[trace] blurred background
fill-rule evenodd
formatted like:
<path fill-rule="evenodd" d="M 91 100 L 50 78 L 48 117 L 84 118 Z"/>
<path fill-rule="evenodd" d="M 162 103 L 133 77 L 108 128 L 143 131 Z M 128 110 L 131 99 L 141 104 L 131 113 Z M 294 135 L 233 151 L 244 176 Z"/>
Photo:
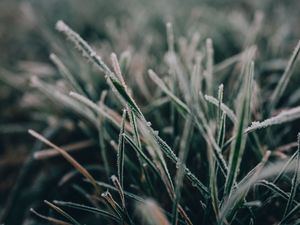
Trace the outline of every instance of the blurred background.
<path fill-rule="evenodd" d="M 0 0 L 0 170 L 0 223 L 11 224 L 41 224 L 29 213 L 29 208 L 38 207 L 43 212 L 43 207 L 39 204 L 45 199 L 61 198 L 71 194 L 61 183 L 70 178 L 62 177 L 71 169 L 58 159 L 37 161 L 32 158 L 32 153 L 45 147 L 28 135 L 27 130 L 31 128 L 42 130 L 47 137 L 55 137 L 56 143 L 67 144 L 76 137 L 81 138 L 82 134 L 74 130 L 74 123 L 62 108 L 38 94 L 30 85 L 30 76 L 35 76 L 56 82 L 63 90 L 64 86 L 57 79 L 58 73 L 49 56 L 52 52 L 60 56 L 75 73 L 94 73 L 79 55 L 72 51 L 73 46 L 68 44 L 63 36 L 55 30 L 55 23 L 59 20 L 63 20 L 93 46 L 107 63 L 111 52 L 122 53 L 131 52 L 132 58 L 131 70 L 140 75 L 144 75 L 149 67 L 161 71 L 165 70 L 160 62 L 167 48 L 166 23 L 171 22 L 174 27 L 174 32 L 179 44 L 184 45 L 186 40 L 195 40 L 195 42 L 202 42 L 209 37 L 213 40 L 215 51 L 215 62 L 219 63 L 226 59 L 239 53 L 251 45 L 257 45 L 258 79 L 262 85 L 272 86 L 286 66 L 286 62 L 300 36 L 300 0 L 193 0 L 154 0 L 150 1 L 126 0 L 86 0 Z M 146 105 L 147 95 L 151 95 L 148 89 L 138 91 L 145 92 L 137 99 L 140 105 Z M 299 105 L 299 88 L 298 94 L 284 99 L 291 105 Z M 299 76 L 294 76 L 292 83 L 299 84 Z M 88 164 L 92 159 L 84 156 L 82 161 Z M 288 89 L 287 96 L 294 90 Z M 285 138 L 293 140 L 295 136 Z M 99 82 L 99 90 L 103 82 Z M 132 86 L 137 85 L 132 81 Z"/>

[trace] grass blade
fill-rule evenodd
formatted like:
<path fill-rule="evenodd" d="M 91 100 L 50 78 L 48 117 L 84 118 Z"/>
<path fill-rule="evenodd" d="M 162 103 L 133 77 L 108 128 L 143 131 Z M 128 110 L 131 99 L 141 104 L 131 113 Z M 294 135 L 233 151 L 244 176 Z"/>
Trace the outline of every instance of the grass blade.
<path fill-rule="evenodd" d="M 184 103 L 173 94 L 167 87 L 164 83 L 157 75 L 154 71 L 150 70 L 148 70 L 148 73 L 150 77 L 161 89 L 164 92 L 170 97 L 177 107 L 180 112 L 184 114 L 183 115 L 187 113 L 190 113 L 190 111 L 186 104 Z"/>
<path fill-rule="evenodd" d="M 68 69 L 59 58 L 59 57 L 52 53 L 51 55 L 50 53 L 50 58 L 52 61 L 56 66 L 62 76 L 65 80 L 69 81 L 75 92 L 76 91 L 80 93 L 80 94 L 84 94 L 84 92 L 79 84 L 71 73 Z"/>
<path fill-rule="evenodd" d="M 251 126 L 245 129 L 244 133 L 249 133 L 259 129 L 266 128 L 270 126 L 278 125 L 289 122 L 293 121 L 300 118 L 300 106 L 290 109 L 286 110 L 273 117 L 272 117 L 261 122 L 252 122 Z"/>
<path fill-rule="evenodd" d="M 298 144 L 296 164 L 296 170 L 295 170 L 292 182 L 292 185 L 289 198 L 287 203 L 284 215 L 285 217 L 289 211 L 290 211 L 295 198 L 296 193 L 299 182 L 298 180 L 298 176 L 300 165 L 300 133 L 298 133 Z"/>
<path fill-rule="evenodd" d="M 90 180 L 94 187 L 98 195 L 100 192 L 100 191 L 96 184 L 96 182 L 95 180 L 89 172 L 82 166 L 70 155 L 63 149 L 57 146 L 48 140 L 40 134 L 33 130 L 28 130 L 29 134 L 36 138 L 47 145 L 56 150 L 75 168 L 76 169 L 85 177 L 89 180 Z"/>
<path fill-rule="evenodd" d="M 221 103 L 220 107 L 222 110 L 234 124 L 237 122 L 237 117 L 233 111 L 226 105 L 223 103 Z M 206 100 L 216 106 L 219 107 L 219 100 L 212 96 L 206 95 L 204 96 L 205 100 Z"/>
<path fill-rule="evenodd" d="M 39 217 L 52 223 L 52 224 L 65 225 L 72 225 L 71 223 L 65 222 L 51 217 L 45 216 L 37 212 L 32 208 L 31 207 L 30 212 L 31 212 L 35 215 Z"/>
<path fill-rule="evenodd" d="M 81 225 L 81 224 L 67 213 L 58 207 L 51 203 L 45 200 L 44 203 L 45 203 L 50 207 L 63 216 L 71 222 L 72 224 L 77 225 Z"/>
<path fill-rule="evenodd" d="M 252 83 L 254 70 L 254 66 L 253 62 L 249 66 L 247 74 L 244 85 L 245 91 L 243 94 L 241 101 L 242 101 L 241 109 L 239 115 L 239 120 L 236 126 L 236 138 L 234 141 L 230 154 L 229 168 L 228 175 L 226 179 L 225 187 L 224 192 L 226 196 L 230 195 L 231 191 L 232 191 L 233 185 L 236 180 L 237 175 L 246 143 L 246 139 L 242 132 L 247 124 L 250 114 L 250 103 Z"/>
<path fill-rule="evenodd" d="M 123 136 L 125 124 L 126 116 L 126 110 L 123 110 L 122 120 L 120 132 L 119 136 L 118 149 L 117 163 L 118 169 L 118 176 L 121 186 L 122 187 L 123 187 L 124 171 L 124 153 L 125 147 L 124 136 Z"/>
<path fill-rule="evenodd" d="M 120 222 L 120 219 L 114 215 L 104 210 L 99 209 L 97 208 L 84 205 L 71 202 L 58 201 L 54 201 L 55 204 L 61 206 L 77 209 L 79 210 L 88 212 L 101 215 L 102 216 L 106 217 L 113 220 L 117 222 Z"/>
<path fill-rule="evenodd" d="M 88 44 L 88 43 L 83 40 L 80 36 L 61 20 L 59 20 L 56 24 L 56 29 L 61 32 L 65 34 L 65 35 L 70 41 L 74 43 L 74 44 L 83 54 L 86 57 L 90 60 L 102 71 L 106 74 L 111 75 L 112 73 L 111 71 L 102 60 L 96 53 Z"/>
<path fill-rule="evenodd" d="M 297 45 L 294 50 L 291 57 L 290 58 L 284 72 L 275 89 L 271 97 L 271 101 L 270 106 L 271 110 L 275 107 L 282 96 L 284 92 L 291 77 L 294 66 L 300 51 L 300 41 L 298 41 Z"/>

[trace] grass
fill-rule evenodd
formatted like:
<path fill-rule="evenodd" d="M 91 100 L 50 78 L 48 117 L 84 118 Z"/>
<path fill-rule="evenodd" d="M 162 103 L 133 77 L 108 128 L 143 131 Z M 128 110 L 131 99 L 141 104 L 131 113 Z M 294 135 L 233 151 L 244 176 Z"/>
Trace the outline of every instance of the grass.
<path fill-rule="evenodd" d="M 144 157 L 145 160 L 140 160 L 142 172 L 145 177 L 145 183 L 156 191 L 156 186 L 152 184 L 153 176 L 150 176 L 150 172 L 154 172 L 161 179 L 162 185 L 168 194 L 171 202 L 173 202 L 172 221 L 174 225 L 179 223 L 177 211 L 183 223 L 191 224 L 193 223 L 181 205 L 181 192 L 184 188 L 183 177 L 188 177 L 200 194 L 199 199 L 203 204 L 208 221 L 218 224 L 236 223 L 238 211 L 245 206 L 249 212 L 249 221 L 254 221 L 255 217 L 251 217 L 253 210 L 247 199 L 247 195 L 250 190 L 249 183 L 254 184 L 258 180 L 256 173 L 242 178 L 242 184 L 237 181 L 238 174 L 241 167 L 241 161 L 245 149 L 248 130 L 246 129 L 251 113 L 251 102 L 253 86 L 254 66 L 252 55 L 245 57 L 242 68 L 245 77 L 240 89 L 243 90 L 238 98 L 239 105 L 233 132 L 230 155 L 227 161 L 221 151 L 223 145 L 219 146 L 217 138 L 222 131 L 214 131 L 213 127 L 219 124 L 219 129 L 222 129 L 220 116 L 221 112 L 222 91 L 219 91 L 218 110 L 218 116 L 216 116 L 216 110 L 207 105 L 207 112 L 200 111 L 199 105 L 187 96 L 191 95 L 186 88 L 179 90 L 186 98 L 184 102 L 177 97 L 151 69 L 149 73 L 150 77 L 169 98 L 175 108 L 174 113 L 179 113 L 186 122 L 186 127 L 183 131 L 179 152 L 179 158 L 175 155 L 173 150 L 157 135 L 130 94 L 123 78 L 115 55 L 112 56 L 115 74 L 109 68 L 86 42 L 60 20 L 56 26 L 59 31 L 64 33 L 87 58 L 105 75 L 108 84 L 119 103 L 133 114 L 131 119 L 138 121 L 130 123 L 132 129 L 128 137 L 133 138 L 132 145 L 139 149 L 137 157 Z M 124 161 L 125 147 L 124 137 L 126 116 L 126 110 L 124 110 L 122 122 L 119 135 L 117 163 L 118 179 L 113 175 L 113 182 L 119 193 L 121 201 L 121 206 L 111 195 L 104 194 L 100 196 L 105 199 L 113 215 L 119 217 L 120 221 L 130 224 L 134 223 L 129 212 L 126 208 L 124 196 Z M 186 161 L 191 138 L 193 129 L 207 141 L 206 155 L 210 155 L 214 150 L 220 161 L 215 161 L 216 157 L 212 156 L 208 157 L 210 167 L 209 172 L 213 171 L 214 176 L 210 174 L 211 179 L 209 187 L 199 180 L 187 167 Z M 212 84 L 212 59 L 211 40 L 207 40 L 207 55 L 208 59 L 205 82 Z M 76 93 L 70 94 L 84 104 L 80 108 L 84 111 L 84 105 L 92 106 L 94 111 L 99 111 L 99 106 L 95 104 L 86 97 Z M 279 114 L 277 119 L 268 119 L 268 126 L 296 119 L 286 112 Z M 99 196 L 95 181 L 86 170 L 68 158 L 71 163 L 86 177 L 95 185 L 95 197 Z M 178 170 L 175 180 L 175 187 L 165 156 L 175 163 Z M 293 179 L 292 191 L 289 195 L 285 215 L 291 207 L 295 194 L 297 175 Z M 180 72 L 183 68 L 174 68 L 179 86 L 183 83 L 187 84 L 189 77 L 178 77 Z M 170 48 L 170 53 L 175 61 L 179 60 L 173 48 Z M 166 224 L 168 220 L 159 215 L 159 224 Z M 217 180 L 222 178 L 226 180 L 225 185 L 220 187 Z M 202 91 L 211 93 L 212 87 L 206 85 Z M 254 123 L 250 128 L 263 127 L 259 123 Z M 67 214 L 63 214 L 70 222 L 75 223 Z M 275 162 L 272 166 L 274 170 L 279 167 Z M 265 175 L 264 180 L 276 174 Z M 47 144 L 51 144 L 38 136 L 38 138 Z M 269 170 L 269 166 L 259 170 Z M 151 170 L 144 170 L 151 165 Z M 173 42 L 172 34 L 169 42 Z M 153 215 L 149 223 L 156 217 Z M 177 63 L 170 66 L 178 67 Z M 35 132 L 29 131 L 36 137 Z M 219 193 L 223 188 L 224 194 Z M 233 112 L 232 108 L 226 111 Z M 171 30 L 169 23 L 167 28 Z M 276 187 L 275 183 L 269 183 Z M 227 202 L 231 202 L 231 208 Z M 289 111 L 296 111 L 296 108 Z M 244 191 L 245 182 L 247 185 Z M 280 81 L 278 86 L 282 86 Z M 214 120 L 219 121 L 214 124 Z M 60 153 L 65 154 L 65 150 Z M 159 210 L 156 214 L 160 215 Z"/>
<path fill-rule="evenodd" d="M 266 64 L 260 45 L 254 46 L 262 25 L 262 16 L 258 13 L 246 34 L 251 31 L 240 51 L 225 60 L 219 61 L 220 39 L 207 36 L 201 38 L 198 32 L 192 29 L 187 37 L 177 37 L 176 24 L 166 23 L 164 30 L 163 48 L 157 51 L 155 57 L 144 49 L 116 51 L 90 44 L 61 19 L 55 24 L 56 32 L 54 40 L 65 45 L 66 51 L 56 47 L 49 60 L 57 70 L 47 70 L 46 76 L 26 75 L 32 88 L 26 92 L 34 103 L 29 118 L 46 118 L 47 123 L 29 129 L 28 133 L 36 139 L 36 145 L 25 164 L 0 218 L 5 224 L 25 223 L 24 217 L 29 224 L 49 223 L 58 224 L 154 224 L 158 225 L 201 224 L 297 224 L 299 220 L 299 206 L 298 181 L 300 144 L 299 139 L 295 144 L 298 123 L 300 97 L 293 96 L 294 105 L 286 101 L 294 92 L 287 88 L 295 85 L 299 47 L 299 41 L 284 68 L 280 67 L 282 74 L 278 77 L 276 66 Z M 26 202 L 21 191 L 36 199 L 28 206 L 33 214 L 23 217 L 28 211 L 15 208 L 14 204 Z M 4 83 L 16 88 L 15 77 L 3 76 Z M 33 179 L 38 187 L 25 188 Z M 268 73 L 267 78 L 262 77 L 264 73 Z M 47 199 L 43 202 L 40 196 Z"/>

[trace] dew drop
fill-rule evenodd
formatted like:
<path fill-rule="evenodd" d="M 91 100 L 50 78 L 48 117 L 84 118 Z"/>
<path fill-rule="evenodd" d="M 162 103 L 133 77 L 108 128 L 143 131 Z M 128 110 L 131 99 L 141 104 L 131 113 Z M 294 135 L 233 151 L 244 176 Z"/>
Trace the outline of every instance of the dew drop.
<path fill-rule="evenodd" d="M 148 125 L 149 127 L 153 124 L 152 123 L 148 121 L 147 123 L 147 127 Z"/>

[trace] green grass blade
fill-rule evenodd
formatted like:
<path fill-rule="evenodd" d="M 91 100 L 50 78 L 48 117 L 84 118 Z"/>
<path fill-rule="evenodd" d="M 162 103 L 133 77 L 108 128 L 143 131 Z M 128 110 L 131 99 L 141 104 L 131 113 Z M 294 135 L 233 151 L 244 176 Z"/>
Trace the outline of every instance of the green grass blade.
<path fill-rule="evenodd" d="M 151 160 L 142 150 L 127 134 L 123 134 L 125 139 L 128 143 L 135 151 L 137 155 L 140 155 L 143 160 L 145 160 L 146 164 L 147 162 L 148 164 L 153 170 L 155 172 L 160 176 L 159 172 L 158 172 L 156 167 Z"/>
<path fill-rule="evenodd" d="M 236 128 L 236 137 L 232 146 L 230 154 L 229 168 L 228 175 L 226 179 L 224 192 L 227 197 L 231 192 L 236 179 L 243 154 L 246 142 L 246 138 L 243 133 L 244 129 L 247 125 L 250 114 L 250 102 L 251 96 L 252 82 L 254 74 L 254 65 L 252 62 L 249 66 L 244 85 L 245 91 L 242 96 L 241 103 L 241 107 Z"/>
<path fill-rule="evenodd" d="M 111 77 L 110 81 L 111 79 L 112 84 L 117 91 L 120 96 L 124 99 L 126 104 L 136 113 L 138 117 L 143 117 L 143 115 L 139 108 L 136 104 L 132 97 L 129 94 L 125 87 L 115 78 Z"/>

